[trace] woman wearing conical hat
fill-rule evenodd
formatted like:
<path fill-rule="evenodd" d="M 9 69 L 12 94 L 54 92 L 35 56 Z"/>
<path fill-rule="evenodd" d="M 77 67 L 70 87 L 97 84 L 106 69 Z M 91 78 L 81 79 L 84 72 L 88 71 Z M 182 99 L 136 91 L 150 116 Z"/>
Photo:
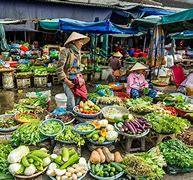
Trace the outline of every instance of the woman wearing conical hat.
<path fill-rule="evenodd" d="M 60 56 L 57 67 L 57 74 L 59 79 L 62 83 L 64 88 L 64 93 L 66 94 L 67 98 L 67 109 L 68 111 L 72 111 L 76 103 L 77 104 L 78 104 L 80 100 L 88 98 L 87 97 L 87 90 L 85 84 L 85 82 L 81 73 L 80 72 L 81 53 L 81 49 L 83 45 L 89 42 L 90 38 L 84 35 L 80 34 L 76 32 L 73 32 L 66 41 L 64 45 L 65 47 L 61 49 Z"/>
<path fill-rule="evenodd" d="M 131 73 L 130 74 L 127 79 L 127 92 L 130 96 L 130 97 L 134 98 L 138 98 L 142 95 L 145 94 L 149 96 L 150 97 L 155 98 L 156 94 L 157 94 L 156 90 L 150 89 L 149 90 L 149 85 L 145 78 L 144 73 L 144 72 L 147 68 L 147 67 L 140 63 L 136 63 L 130 70 Z"/>

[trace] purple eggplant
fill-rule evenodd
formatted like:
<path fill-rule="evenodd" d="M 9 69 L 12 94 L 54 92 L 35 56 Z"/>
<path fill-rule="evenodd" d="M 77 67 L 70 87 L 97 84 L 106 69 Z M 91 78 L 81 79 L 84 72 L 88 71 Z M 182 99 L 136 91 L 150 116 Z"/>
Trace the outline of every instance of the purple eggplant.
<path fill-rule="evenodd" d="M 134 134 L 135 134 L 135 130 L 131 124 L 129 123 L 131 122 L 125 122 L 125 124 L 128 128 L 128 130 L 129 130 Z"/>
<path fill-rule="evenodd" d="M 139 128 L 140 127 L 138 123 L 136 122 L 138 121 L 133 121 L 132 123 L 134 124 L 136 128 Z"/>
<path fill-rule="evenodd" d="M 130 122 L 130 124 L 133 128 L 136 134 L 137 131 L 137 128 L 135 124 L 132 123 L 134 122 Z"/>
<path fill-rule="evenodd" d="M 137 120 L 138 121 L 135 121 L 142 130 L 143 128 L 143 124 L 145 123 L 141 123 Z"/>
<path fill-rule="evenodd" d="M 126 133 L 128 131 L 128 127 L 125 125 L 122 126 L 122 127 Z"/>

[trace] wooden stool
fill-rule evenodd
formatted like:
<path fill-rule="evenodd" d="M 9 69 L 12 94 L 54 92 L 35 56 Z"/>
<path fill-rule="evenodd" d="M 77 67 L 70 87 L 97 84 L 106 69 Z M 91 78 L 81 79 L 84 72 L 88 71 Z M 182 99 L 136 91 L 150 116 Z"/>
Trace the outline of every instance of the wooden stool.
<path fill-rule="evenodd" d="M 157 136 L 157 140 L 156 145 L 157 145 L 162 142 L 164 138 L 168 138 L 175 139 L 175 134 L 167 134 L 169 135 L 163 134 L 158 134 Z"/>
<path fill-rule="evenodd" d="M 125 137 L 125 149 L 126 153 L 137 151 L 145 151 L 145 136 L 143 137 L 137 138 Z M 134 140 L 138 140 L 140 142 L 140 146 L 138 147 L 132 148 L 132 145 Z"/>

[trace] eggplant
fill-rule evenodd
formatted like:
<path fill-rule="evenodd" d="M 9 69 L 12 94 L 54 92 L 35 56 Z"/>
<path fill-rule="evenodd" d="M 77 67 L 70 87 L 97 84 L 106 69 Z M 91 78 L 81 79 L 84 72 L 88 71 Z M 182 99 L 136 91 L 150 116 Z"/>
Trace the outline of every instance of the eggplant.
<path fill-rule="evenodd" d="M 146 122 L 144 120 L 140 119 L 138 119 L 138 121 L 140 124 L 144 124 Z"/>
<path fill-rule="evenodd" d="M 133 127 L 135 133 L 137 133 L 137 126 L 136 128 L 134 123 L 133 125 L 133 122 L 128 123 Z"/>
<path fill-rule="evenodd" d="M 128 131 L 128 127 L 124 124 L 122 127 L 126 133 Z"/>
<path fill-rule="evenodd" d="M 134 124 L 136 128 L 139 128 L 140 127 L 138 123 L 136 122 L 138 121 L 133 121 L 132 123 Z"/>
<path fill-rule="evenodd" d="M 137 119 L 135 122 L 136 122 L 141 129 L 142 129 L 144 123 L 140 123 Z"/>
<path fill-rule="evenodd" d="M 128 130 L 130 130 L 134 135 L 136 133 L 134 128 L 133 127 L 130 123 L 131 122 L 125 122 L 125 124 L 128 128 Z"/>

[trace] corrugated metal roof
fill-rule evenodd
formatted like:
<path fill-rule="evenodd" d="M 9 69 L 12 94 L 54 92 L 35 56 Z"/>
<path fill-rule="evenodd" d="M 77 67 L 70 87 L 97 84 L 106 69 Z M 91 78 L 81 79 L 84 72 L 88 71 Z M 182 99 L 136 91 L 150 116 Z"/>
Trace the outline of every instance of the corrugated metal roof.
<path fill-rule="evenodd" d="M 34 1 L 45 2 L 55 3 L 64 4 L 70 4 L 74 5 L 87 6 L 97 7 L 106 8 L 118 9 L 118 7 L 113 4 L 104 4 L 92 3 L 78 2 L 72 1 L 68 1 L 54 0 L 36 0 Z M 87 1 L 89 2 L 89 0 Z"/>

